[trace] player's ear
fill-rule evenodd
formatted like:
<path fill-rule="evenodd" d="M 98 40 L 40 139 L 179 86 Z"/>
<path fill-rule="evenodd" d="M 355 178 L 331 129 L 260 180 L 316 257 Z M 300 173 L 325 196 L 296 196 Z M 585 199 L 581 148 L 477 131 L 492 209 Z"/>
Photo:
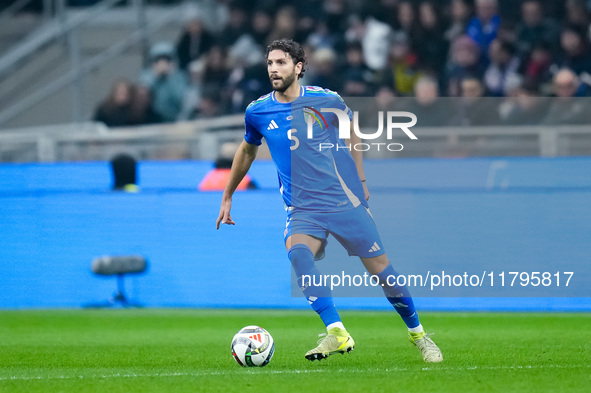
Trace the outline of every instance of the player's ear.
<path fill-rule="evenodd" d="M 300 76 L 299 75 L 301 72 L 303 67 L 303 63 L 302 62 L 298 62 L 295 66 L 295 71 L 296 75 Z"/>

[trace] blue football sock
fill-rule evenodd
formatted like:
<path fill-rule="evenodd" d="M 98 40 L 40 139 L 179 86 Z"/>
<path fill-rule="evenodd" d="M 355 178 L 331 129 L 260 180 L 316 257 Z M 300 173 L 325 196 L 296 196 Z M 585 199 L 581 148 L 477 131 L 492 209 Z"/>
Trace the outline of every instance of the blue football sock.
<path fill-rule="evenodd" d="M 402 318 L 408 328 L 414 328 L 420 325 L 419 318 L 417 313 L 411 296 L 406 286 L 397 286 L 394 277 L 398 276 L 392 265 L 390 263 L 381 273 L 377 274 L 384 293 L 389 301 Z"/>
<path fill-rule="evenodd" d="M 326 286 L 320 285 L 322 277 L 315 265 L 314 260 L 314 256 L 311 250 L 307 245 L 301 244 L 296 244 L 289 249 L 288 254 L 293 268 L 296 274 L 298 285 L 302 290 L 308 301 L 312 307 L 319 315 L 326 326 L 335 322 L 341 322 L 341 320 L 332 298 L 330 289 Z"/>

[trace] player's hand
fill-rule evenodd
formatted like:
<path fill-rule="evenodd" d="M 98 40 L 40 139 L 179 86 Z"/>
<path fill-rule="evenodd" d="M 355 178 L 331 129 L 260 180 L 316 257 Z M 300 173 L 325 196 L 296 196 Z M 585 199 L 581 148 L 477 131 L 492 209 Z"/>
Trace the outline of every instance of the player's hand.
<path fill-rule="evenodd" d="M 221 205 L 220 212 L 218 218 L 216 222 L 216 229 L 219 229 L 220 225 L 220 223 L 230 225 L 235 225 L 235 223 L 232 219 L 230 214 L 231 206 L 231 200 L 224 200 Z"/>
<path fill-rule="evenodd" d="M 364 193 L 365 200 L 368 201 L 370 196 L 370 194 L 366 184 L 366 182 L 362 182 Z"/>

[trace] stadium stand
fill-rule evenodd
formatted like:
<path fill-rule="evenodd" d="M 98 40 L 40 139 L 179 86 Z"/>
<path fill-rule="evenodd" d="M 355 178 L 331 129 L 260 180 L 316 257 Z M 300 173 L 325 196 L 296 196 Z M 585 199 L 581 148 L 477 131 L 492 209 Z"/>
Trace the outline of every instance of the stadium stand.
<path fill-rule="evenodd" d="M 590 11 L 588 2 L 577 0 L 559 2 L 547 0 L 526 0 L 518 2 L 503 0 L 446 0 L 361 2 L 356 0 L 304 1 L 255 0 L 214 2 L 209 0 L 163 1 L 69 0 L 62 14 L 42 7 L 59 1 L 33 1 L 10 19 L 35 20 L 39 30 L 48 29 L 56 17 L 68 21 L 83 18 L 84 23 L 71 30 L 65 29 L 60 40 L 47 43 L 34 52 L 33 58 L 8 77 L 0 71 L 1 103 L 12 103 L 44 89 L 50 81 L 72 70 L 72 62 L 76 56 L 82 69 L 85 60 L 105 49 L 113 51 L 113 44 L 136 33 L 141 33 L 128 48 L 92 67 L 94 71 L 74 75 L 61 88 L 39 101 L 34 114 L 21 112 L 16 118 L 5 110 L 0 114 L 0 127 L 7 128 L 66 122 L 72 117 L 70 111 L 58 110 L 58 105 L 69 107 L 73 105 L 69 96 L 77 93 L 83 98 L 73 117 L 77 121 L 91 119 L 96 107 L 108 94 L 108 86 L 121 77 L 145 84 L 145 78 L 139 78 L 143 65 L 149 62 L 149 42 L 157 43 L 163 41 L 175 46 L 178 66 L 192 83 L 185 97 L 184 110 L 172 113 L 179 119 L 189 120 L 203 116 L 242 113 L 250 101 L 266 91 L 266 75 L 261 70 L 264 46 L 275 37 L 289 37 L 305 43 L 309 60 L 309 71 L 303 83 L 320 83 L 339 91 L 349 85 L 356 91 L 372 96 L 383 87 L 392 88 L 398 96 L 412 96 L 417 79 L 423 75 L 437 79 L 441 96 L 461 96 L 461 79 L 475 77 L 482 80 L 485 96 L 507 97 L 524 85 L 533 86 L 542 95 L 553 96 L 552 79 L 562 67 L 572 69 L 586 87 L 591 79 Z M 363 54 L 361 63 L 349 64 L 347 48 L 360 46 Z M 156 22 L 163 10 L 173 11 L 169 19 Z M 211 109 L 212 90 L 221 93 L 213 96 L 217 105 Z M 70 47 L 75 44 L 79 47 L 79 54 L 74 56 Z M 580 90 L 579 95 L 589 95 L 589 88 Z M 6 32 L 14 38 L 24 33 Z M 30 43 L 23 38 L 20 45 L 25 46 Z M 69 44 L 69 50 L 63 46 L 64 38 Z M 362 79 L 364 86 L 355 86 Z M 139 13 L 137 4 L 144 5 Z M 172 121 L 169 113 L 164 120 Z"/>

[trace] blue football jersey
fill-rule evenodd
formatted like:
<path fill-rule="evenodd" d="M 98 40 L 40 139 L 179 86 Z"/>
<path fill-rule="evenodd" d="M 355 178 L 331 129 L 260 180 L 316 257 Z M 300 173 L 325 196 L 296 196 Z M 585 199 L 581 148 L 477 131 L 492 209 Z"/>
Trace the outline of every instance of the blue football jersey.
<path fill-rule="evenodd" d="M 254 101 L 247 107 L 245 117 L 245 142 L 259 146 L 264 136 L 278 172 L 280 188 L 285 204 L 289 208 L 316 211 L 341 211 L 354 208 L 361 204 L 367 206 L 364 196 L 363 188 L 353 159 L 343 140 L 339 138 L 339 119 L 335 113 L 322 109 L 337 109 L 345 113 L 350 121 L 352 115 L 351 111 L 339 95 L 329 90 L 312 86 L 302 86 L 300 96 L 291 103 L 279 103 L 272 92 Z"/>

